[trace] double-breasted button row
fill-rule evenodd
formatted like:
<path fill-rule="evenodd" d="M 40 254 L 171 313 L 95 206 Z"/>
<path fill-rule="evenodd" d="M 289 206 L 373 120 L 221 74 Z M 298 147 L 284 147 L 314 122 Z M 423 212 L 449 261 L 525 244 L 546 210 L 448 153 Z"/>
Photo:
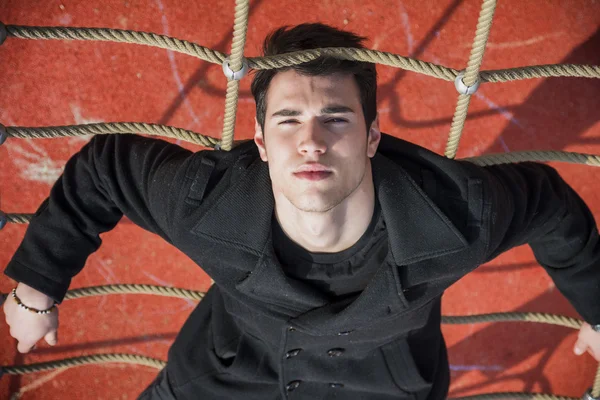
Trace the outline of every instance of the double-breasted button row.
<path fill-rule="evenodd" d="M 286 391 L 290 392 L 294 390 L 299 387 L 302 382 L 301 380 L 294 380 L 289 382 L 286 386 Z M 340 356 L 344 353 L 345 349 L 341 348 L 335 348 L 328 350 L 327 354 L 331 357 L 336 357 Z M 298 355 L 303 349 L 297 348 L 299 349 L 293 349 L 288 351 L 285 356 L 286 359 L 289 359 Z M 345 386 L 341 383 L 329 383 L 330 388 L 341 388 Z M 349 334 L 353 331 L 345 331 L 338 333 L 338 336 L 344 336 Z M 287 331 L 292 332 L 296 330 L 293 326 L 289 326 Z"/>
<path fill-rule="evenodd" d="M 341 348 L 334 348 L 327 351 L 328 356 L 333 357 L 337 357 L 342 355 L 345 351 L 345 349 Z M 303 350 L 299 348 L 297 349 L 293 349 L 287 352 L 285 356 L 286 359 L 289 359 L 298 355 L 298 354 Z"/>

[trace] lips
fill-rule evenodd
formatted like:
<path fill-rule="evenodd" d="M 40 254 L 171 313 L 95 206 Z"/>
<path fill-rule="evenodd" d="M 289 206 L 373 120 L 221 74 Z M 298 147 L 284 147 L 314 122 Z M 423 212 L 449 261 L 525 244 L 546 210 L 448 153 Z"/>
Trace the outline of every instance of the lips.
<path fill-rule="evenodd" d="M 294 174 L 298 178 L 307 180 L 312 181 L 317 181 L 325 179 L 329 177 L 332 173 L 329 171 L 309 171 L 307 172 L 298 172 Z"/>
<path fill-rule="evenodd" d="M 312 162 L 314 163 L 308 163 L 301 166 L 296 170 L 296 173 L 307 172 L 330 172 L 329 168 L 322 164 L 316 163 Z"/>

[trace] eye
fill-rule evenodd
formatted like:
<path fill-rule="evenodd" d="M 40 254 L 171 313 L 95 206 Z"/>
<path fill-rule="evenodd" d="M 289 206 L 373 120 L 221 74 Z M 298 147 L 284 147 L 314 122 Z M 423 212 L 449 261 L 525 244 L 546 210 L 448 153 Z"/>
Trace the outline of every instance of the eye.
<path fill-rule="evenodd" d="M 349 122 L 345 119 L 339 118 L 333 118 L 328 120 L 327 119 L 326 123 L 330 123 L 337 124 L 345 123 Z"/>
<path fill-rule="evenodd" d="M 298 123 L 298 121 L 296 120 L 284 120 L 286 121 L 279 122 L 278 125 L 287 124 L 291 124 Z"/>

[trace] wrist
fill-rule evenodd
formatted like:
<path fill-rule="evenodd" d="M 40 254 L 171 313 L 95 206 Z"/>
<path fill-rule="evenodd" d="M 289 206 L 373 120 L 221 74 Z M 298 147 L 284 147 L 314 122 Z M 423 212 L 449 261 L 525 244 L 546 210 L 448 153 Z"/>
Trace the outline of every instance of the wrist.
<path fill-rule="evenodd" d="M 19 283 L 16 289 L 16 294 L 23 304 L 28 307 L 43 310 L 47 309 L 54 304 L 54 300 L 50 297 L 23 283 Z"/>

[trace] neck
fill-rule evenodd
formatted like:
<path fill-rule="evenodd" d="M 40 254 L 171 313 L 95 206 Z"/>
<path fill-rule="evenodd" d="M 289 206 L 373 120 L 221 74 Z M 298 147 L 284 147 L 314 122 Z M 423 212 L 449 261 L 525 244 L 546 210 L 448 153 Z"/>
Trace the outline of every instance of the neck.
<path fill-rule="evenodd" d="M 327 212 L 305 212 L 297 209 L 283 196 L 276 196 L 275 203 L 275 214 L 280 225 L 287 236 L 310 252 L 323 252 L 332 253 L 342 251 L 354 245 L 364 233 L 370 224 L 374 212 L 375 196 L 370 163 L 368 163 L 362 182 L 350 195 L 339 204 Z"/>

